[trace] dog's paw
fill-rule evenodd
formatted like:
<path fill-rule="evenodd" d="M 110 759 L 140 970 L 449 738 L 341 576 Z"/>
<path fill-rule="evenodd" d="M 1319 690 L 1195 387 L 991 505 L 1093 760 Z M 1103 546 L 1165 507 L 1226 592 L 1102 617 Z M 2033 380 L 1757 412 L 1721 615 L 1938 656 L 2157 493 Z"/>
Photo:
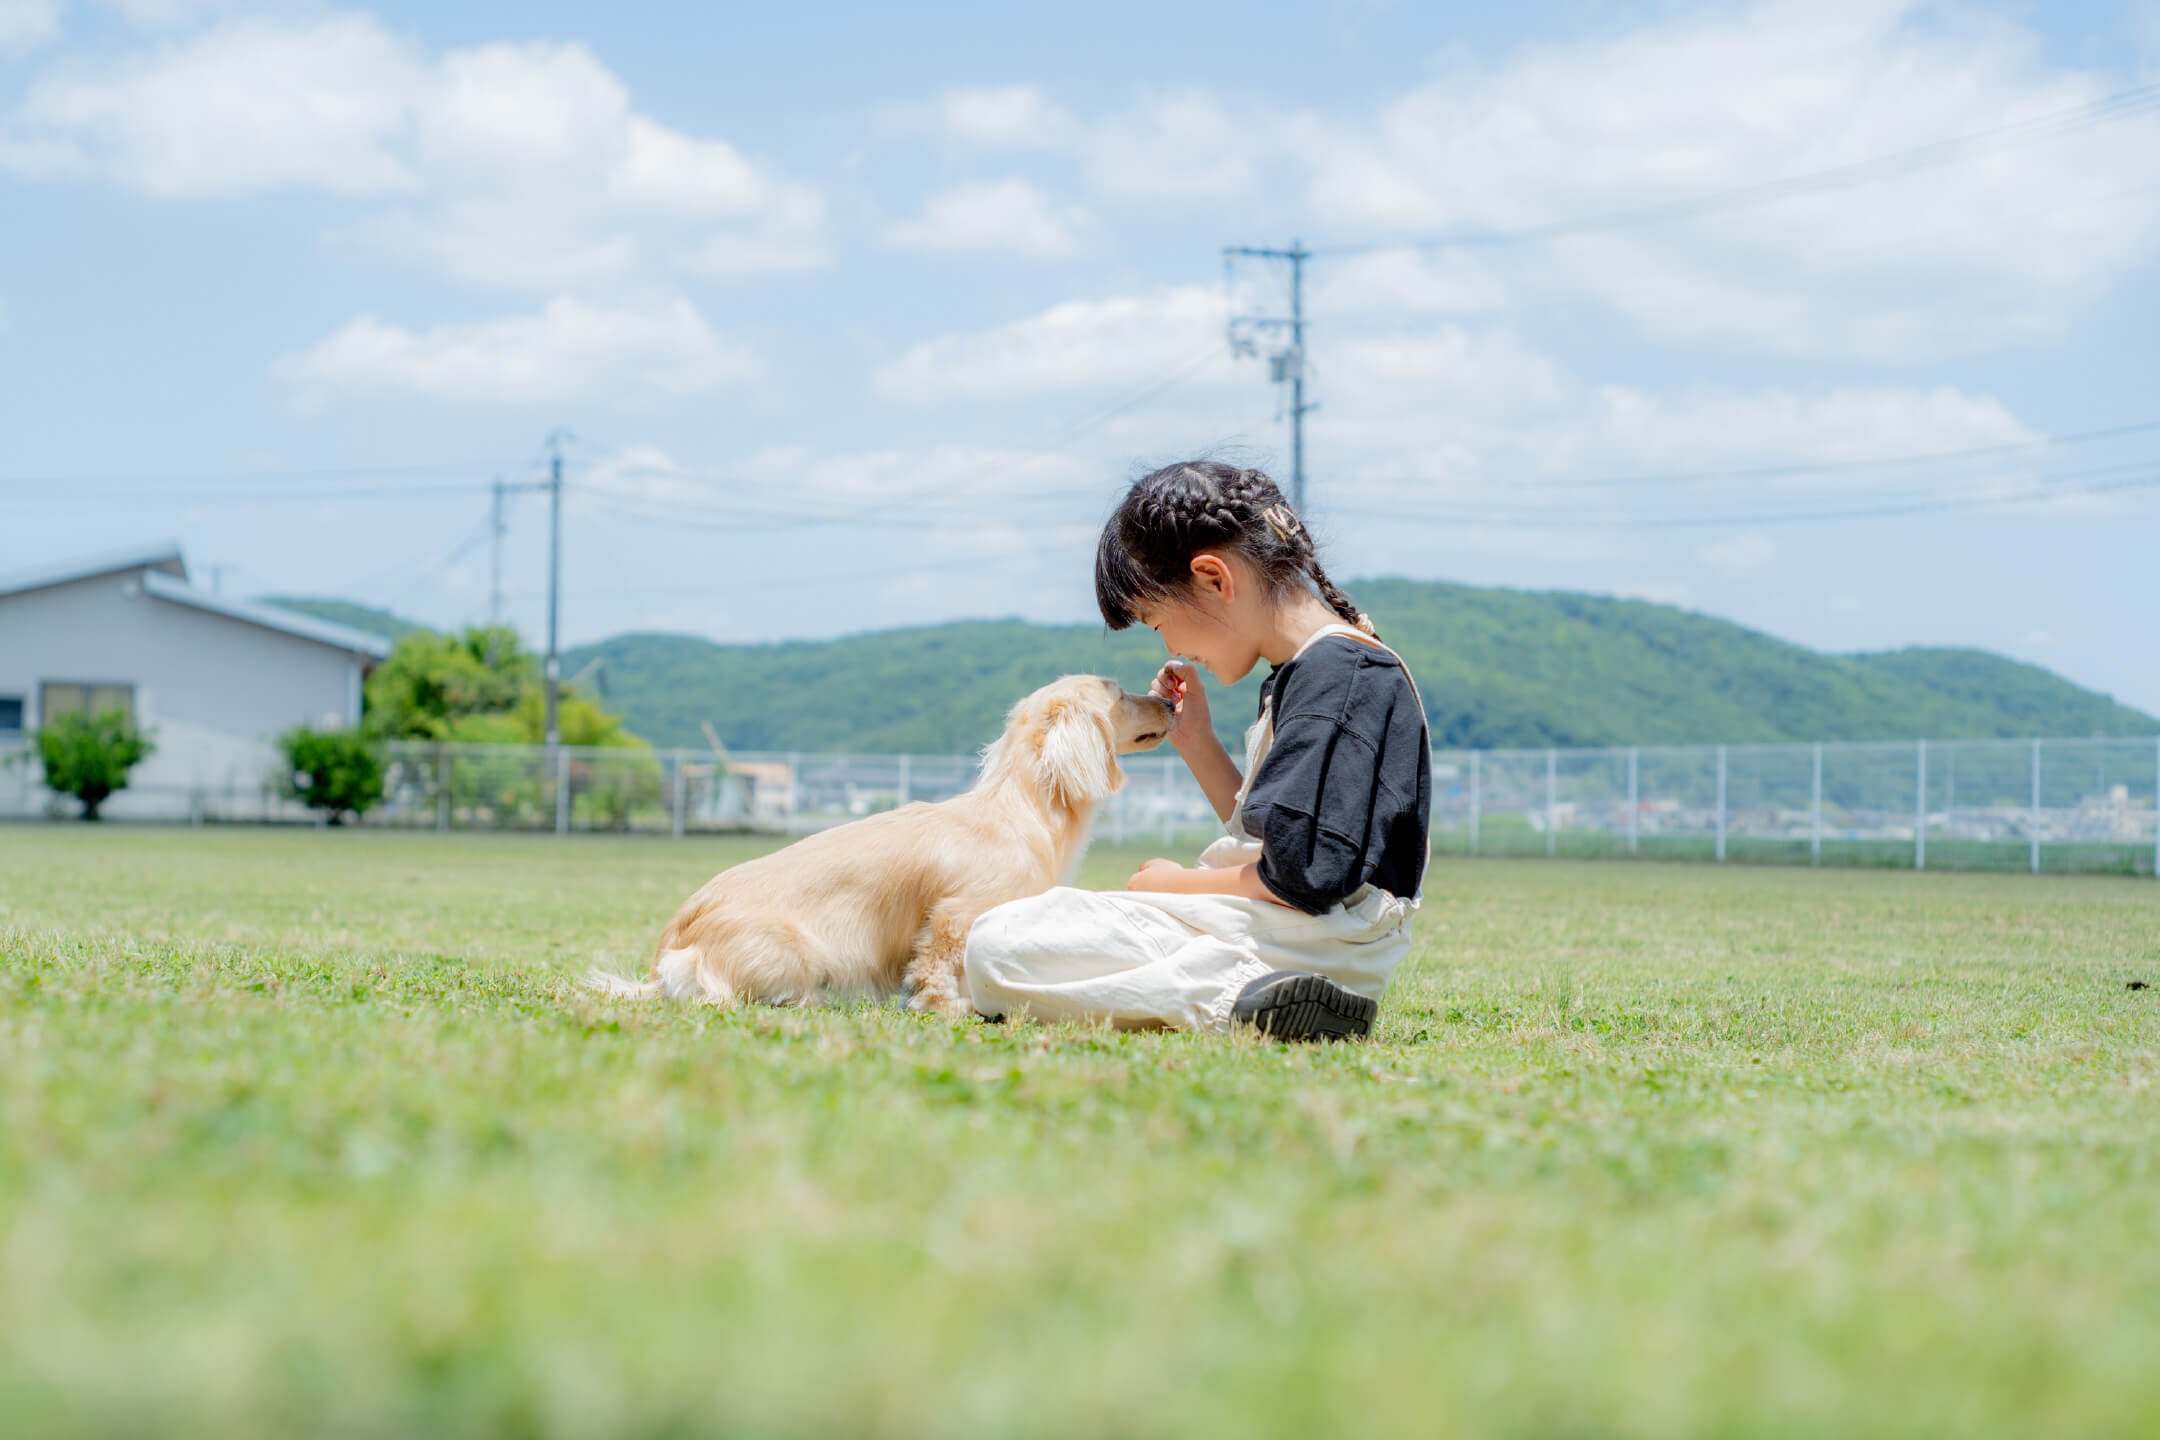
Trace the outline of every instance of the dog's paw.
<path fill-rule="evenodd" d="M 906 1007 L 911 1010 L 937 1015 L 946 1019 L 962 1019 L 973 1018 L 976 1014 L 972 1005 L 964 998 L 956 994 L 941 995 L 919 989 L 907 998 Z"/>

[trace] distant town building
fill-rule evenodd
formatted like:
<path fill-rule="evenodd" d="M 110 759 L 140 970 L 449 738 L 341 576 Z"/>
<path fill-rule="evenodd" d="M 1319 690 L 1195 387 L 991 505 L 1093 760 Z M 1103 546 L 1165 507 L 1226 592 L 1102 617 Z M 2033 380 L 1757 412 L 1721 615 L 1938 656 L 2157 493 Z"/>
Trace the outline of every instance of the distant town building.
<path fill-rule="evenodd" d="M 211 594 L 192 585 L 177 544 L 86 560 L 0 577 L 0 750 L 17 749 L 30 732 L 64 712 L 122 710 L 155 734 L 156 752 L 104 808 L 114 818 L 250 817 L 271 812 L 278 763 L 273 739 L 297 723 L 333 729 L 360 723 L 364 673 L 391 652 L 390 642 L 368 633 L 288 611 Z M 39 813 L 48 802 L 31 764 L 0 774 L 0 813 Z"/>

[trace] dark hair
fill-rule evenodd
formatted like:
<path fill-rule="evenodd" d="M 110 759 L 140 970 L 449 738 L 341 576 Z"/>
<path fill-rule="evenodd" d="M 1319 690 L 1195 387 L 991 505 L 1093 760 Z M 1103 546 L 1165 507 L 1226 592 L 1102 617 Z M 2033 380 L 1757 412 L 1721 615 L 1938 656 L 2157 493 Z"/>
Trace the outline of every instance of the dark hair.
<path fill-rule="evenodd" d="M 1276 484 L 1261 471 L 1201 460 L 1168 465 L 1136 480 L 1102 530 L 1096 559 L 1095 586 L 1100 611 L 1109 628 L 1122 631 L 1137 622 L 1139 608 L 1185 597 L 1191 586 L 1190 561 L 1203 550 L 1233 551 L 1247 560 L 1274 596 L 1309 583 L 1323 601 L 1346 622 L 1372 634 L 1371 622 L 1328 577 L 1316 554 L 1309 531 L 1293 513 Z"/>

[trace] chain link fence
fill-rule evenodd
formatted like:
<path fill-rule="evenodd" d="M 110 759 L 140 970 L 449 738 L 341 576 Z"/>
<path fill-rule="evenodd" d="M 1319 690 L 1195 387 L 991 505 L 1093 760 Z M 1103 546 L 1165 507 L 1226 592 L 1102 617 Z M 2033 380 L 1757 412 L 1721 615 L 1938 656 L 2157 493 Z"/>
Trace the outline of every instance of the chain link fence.
<path fill-rule="evenodd" d="M 2160 738 L 1790 744 L 1434 752 L 1434 853 L 2154 874 L 2160 852 Z M 944 800 L 974 783 L 975 757 L 624 749 L 399 742 L 386 745 L 386 796 L 363 823 L 404 829 L 692 834 L 750 831 L 797 835 L 912 802 Z M 1175 855 L 1222 829 L 1205 797 L 1173 752 L 1128 757 L 1126 786 L 1098 812 L 1097 839 L 1151 843 Z M 244 822 L 307 821 L 311 813 L 281 796 L 274 775 L 126 792 L 120 818 Z M 73 813 L 40 786 L 33 762 L 0 769 L 0 813 L 21 817 Z"/>

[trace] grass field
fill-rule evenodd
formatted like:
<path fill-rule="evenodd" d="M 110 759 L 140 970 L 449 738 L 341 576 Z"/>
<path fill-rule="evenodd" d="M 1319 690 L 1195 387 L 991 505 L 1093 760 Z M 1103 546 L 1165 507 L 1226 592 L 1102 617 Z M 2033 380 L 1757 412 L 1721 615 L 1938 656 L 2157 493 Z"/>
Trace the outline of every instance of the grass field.
<path fill-rule="evenodd" d="M 0 1430 L 12 1434 L 737 1434 L 2094 1435 L 2160 1428 L 2160 988 L 2160 891 L 2154 881 L 1501 861 L 1443 862 L 1372 1045 L 1337 1048 L 930 1021 L 884 1008 L 732 1013 L 589 999 L 565 981 L 594 959 L 633 969 L 679 897 L 749 843 L 73 827 L 0 828 Z M 1115 884 L 1141 853 L 1096 852 L 1085 881 Z"/>

